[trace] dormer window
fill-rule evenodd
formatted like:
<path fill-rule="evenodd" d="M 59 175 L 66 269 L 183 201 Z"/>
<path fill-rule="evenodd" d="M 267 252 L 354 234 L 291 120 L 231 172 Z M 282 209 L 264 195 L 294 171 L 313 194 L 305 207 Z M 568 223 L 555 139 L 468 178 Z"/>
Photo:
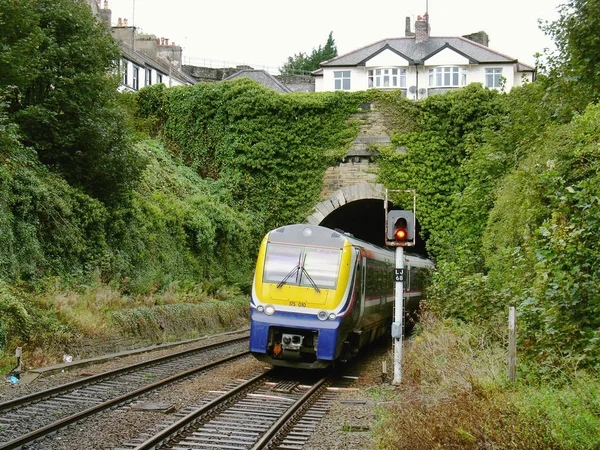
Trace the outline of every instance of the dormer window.
<path fill-rule="evenodd" d="M 465 68 L 455 67 L 438 67 L 429 70 L 429 87 L 455 87 L 466 86 L 467 73 Z"/>
<path fill-rule="evenodd" d="M 406 88 L 406 69 L 392 68 L 382 68 L 376 69 L 368 70 L 368 87 L 371 88 L 387 89 L 402 88 Z"/>

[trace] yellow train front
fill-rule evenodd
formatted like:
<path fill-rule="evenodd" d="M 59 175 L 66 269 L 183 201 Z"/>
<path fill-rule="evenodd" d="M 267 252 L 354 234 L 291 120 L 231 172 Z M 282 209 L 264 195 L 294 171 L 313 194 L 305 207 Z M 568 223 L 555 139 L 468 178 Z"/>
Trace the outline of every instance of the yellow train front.
<path fill-rule="evenodd" d="M 318 226 L 301 224 L 281 227 L 268 233 L 261 244 L 252 288 L 250 350 L 258 359 L 277 366 L 304 368 L 324 368 L 337 359 L 349 359 L 361 348 L 390 330 L 393 313 L 394 293 L 393 273 L 394 253 L 337 231 Z M 405 304 L 408 310 L 415 309 L 421 296 L 422 270 L 432 266 L 431 262 L 422 258 L 407 256 L 409 280 L 414 279 L 414 286 L 407 285 Z"/>

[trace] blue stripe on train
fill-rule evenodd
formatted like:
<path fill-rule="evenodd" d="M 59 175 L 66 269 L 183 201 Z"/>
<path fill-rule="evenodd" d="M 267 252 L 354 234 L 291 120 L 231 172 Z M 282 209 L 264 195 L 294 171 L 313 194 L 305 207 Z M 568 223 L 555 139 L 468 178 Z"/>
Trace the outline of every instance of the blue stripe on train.
<path fill-rule="evenodd" d="M 279 311 L 270 316 L 252 309 L 251 314 L 250 347 L 250 352 L 266 353 L 269 329 L 270 326 L 283 327 L 294 329 L 305 329 L 318 331 L 318 336 L 317 359 L 326 360 L 332 360 L 336 359 L 336 350 L 338 339 L 338 331 L 342 318 L 338 318 L 331 320 L 322 321 L 317 319 L 315 315 L 311 315 Z"/>

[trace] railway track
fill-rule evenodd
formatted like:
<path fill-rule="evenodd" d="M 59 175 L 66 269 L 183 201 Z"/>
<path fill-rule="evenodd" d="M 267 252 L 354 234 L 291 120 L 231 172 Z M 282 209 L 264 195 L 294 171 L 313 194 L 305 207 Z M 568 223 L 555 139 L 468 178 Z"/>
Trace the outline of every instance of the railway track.
<path fill-rule="evenodd" d="M 176 353 L 93 376 L 6 402 L 0 403 L 0 450 L 21 448 L 55 431 L 106 409 L 131 401 L 135 398 L 166 385 L 203 372 L 215 366 L 248 354 L 247 347 L 247 337 L 233 339 Z"/>
<path fill-rule="evenodd" d="M 244 380 L 239 380 L 225 391 L 213 392 L 213 398 L 206 399 L 203 405 L 196 407 L 190 407 L 180 413 L 177 420 L 168 424 L 164 424 L 161 430 L 145 440 L 141 438 L 133 442 L 126 443 L 118 450 L 142 450 L 161 449 L 182 450 L 187 449 L 202 450 L 227 449 L 231 450 L 286 449 L 290 450 L 301 449 L 316 428 L 319 422 L 328 411 L 336 393 L 328 390 L 332 380 L 330 375 L 303 385 L 298 381 L 279 378 L 273 369 Z"/>

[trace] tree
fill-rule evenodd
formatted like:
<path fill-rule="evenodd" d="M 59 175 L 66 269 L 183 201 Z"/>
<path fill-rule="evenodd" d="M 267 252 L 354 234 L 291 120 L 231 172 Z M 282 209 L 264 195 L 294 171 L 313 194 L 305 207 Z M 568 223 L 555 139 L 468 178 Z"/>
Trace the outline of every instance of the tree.
<path fill-rule="evenodd" d="M 313 48 L 312 52 L 310 56 L 303 52 L 296 54 L 292 57 L 288 57 L 288 61 L 283 66 L 280 70 L 282 74 L 287 75 L 307 74 L 319 68 L 321 62 L 334 58 L 338 55 L 337 49 L 331 31 L 324 47 L 319 45 L 318 49 Z"/>
<path fill-rule="evenodd" d="M 597 102 L 600 98 L 600 35 L 598 31 L 600 27 L 600 0 L 569 0 L 559 8 L 560 14 L 559 19 L 551 23 L 543 23 L 540 28 L 555 41 L 557 49 L 554 53 L 547 55 L 547 67 L 541 67 L 547 70 L 549 77 L 549 90 L 550 96 L 557 105 L 559 112 L 562 108 L 567 110 L 567 120 L 571 110 L 582 112 L 587 104 Z"/>
<path fill-rule="evenodd" d="M 116 103 L 118 82 L 116 75 L 116 64 L 119 59 L 119 50 L 107 27 L 97 20 L 87 3 L 82 0 L 6 0 L 0 3 L 0 94 L 8 105 L 9 120 L 18 125 L 22 143 L 36 150 L 41 161 L 52 169 L 60 173 L 73 185 L 104 201 L 112 200 L 138 177 L 141 163 L 136 162 L 128 138 L 128 130 L 123 126 L 122 112 Z"/>

